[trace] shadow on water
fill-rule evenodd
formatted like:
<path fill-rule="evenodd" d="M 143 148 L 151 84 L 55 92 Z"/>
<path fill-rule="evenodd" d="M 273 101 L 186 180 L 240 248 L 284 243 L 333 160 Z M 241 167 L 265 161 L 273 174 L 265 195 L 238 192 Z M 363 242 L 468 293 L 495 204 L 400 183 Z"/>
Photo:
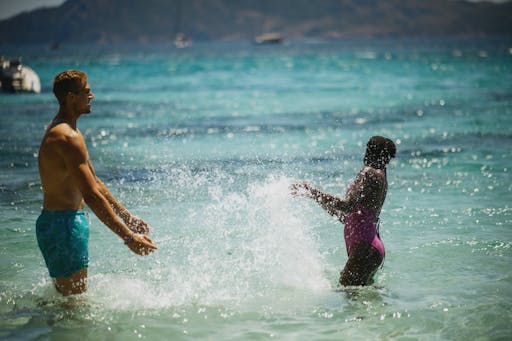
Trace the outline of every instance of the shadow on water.
<path fill-rule="evenodd" d="M 53 288 L 48 287 L 41 296 L 32 293 L 22 294 L 17 297 L 10 297 L 9 301 L 11 308 L 9 311 L 1 313 L 2 326 L 0 329 L 0 338 L 3 340 L 32 340 L 44 338 L 51 334 L 58 326 L 73 321 L 78 324 L 89 316 L 93 316 L 91 313 L 93 306 L 84 295 L 68 297 L 62 297 L 55 293 L 51 292 Z"/>

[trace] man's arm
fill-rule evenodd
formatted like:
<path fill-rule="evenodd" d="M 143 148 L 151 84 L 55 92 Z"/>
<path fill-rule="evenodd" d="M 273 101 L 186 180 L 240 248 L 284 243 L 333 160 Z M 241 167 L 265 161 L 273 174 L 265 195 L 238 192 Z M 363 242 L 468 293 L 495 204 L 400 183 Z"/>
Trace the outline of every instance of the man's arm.
<path fill-rule="evenodd" d="M 130 249 L 134 252 L 141 255 L 150 253 L 157 248 L 147 236 L 135 234 L 121 221 L 117 217 L 109 202 L 102 193 L 95 177 L 94 172 L 89 165 L 85 142 L 80 134 L 72 136 L 66 136 L 56 144 L 57 151 L 63 158 L 70 175 L 82 194 L 84 200 L 91 209 L 100 220 L 115 233 L 125 241 Z"/>
<path fill-rule="evenodd" d="M 111 193 L 103 182 L 96 176 L 92 163 L 88 160 L 89 166 L 96 180 L 99 189 L 102 194 L 109 203 L 112 208 L 117 216 L 120 217 L 131 231 L 138 233 L 148 234 L 151 229 L 148 223 L 142 219 L 138 217 L 131 214 L 126 207 L 121 204 Z"/>

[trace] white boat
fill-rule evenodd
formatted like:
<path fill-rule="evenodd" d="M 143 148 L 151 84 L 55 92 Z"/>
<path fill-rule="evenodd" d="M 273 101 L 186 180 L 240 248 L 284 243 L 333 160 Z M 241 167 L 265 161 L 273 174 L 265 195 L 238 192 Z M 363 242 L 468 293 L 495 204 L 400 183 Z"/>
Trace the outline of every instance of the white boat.
<path fill-rule="evenodd" d="M 0 56 L 0 90 L 3 92 L 7 92 L 12 93 L 21 92 L 40 93 L 41 87 L 40 78 L 34 70 L 27 66 L 22 64 L 20 58 L 10 60 Z"/>

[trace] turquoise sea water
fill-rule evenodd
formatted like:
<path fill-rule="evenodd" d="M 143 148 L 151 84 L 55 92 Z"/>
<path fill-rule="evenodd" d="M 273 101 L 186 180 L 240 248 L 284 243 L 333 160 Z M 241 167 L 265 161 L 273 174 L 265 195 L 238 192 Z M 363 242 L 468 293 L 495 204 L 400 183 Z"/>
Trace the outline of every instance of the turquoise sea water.
<path fill-rule="evenodd" d="M 196 44 L 181 51 L 165 45 L 107 46 L 65 46 L 53 52 L 37 46 L 3 47 L 3 55 L 20 56 L 41 76 L 43 91 L 40 95 L 0 95 L 0 338 L 4 339 L 177 340 L 199 339 L 220 340 L 504 340 L 512 339 L 512 43 L 511 39 L 434 39 L 430 40 L 358 40 L 334 43 L 288 43 L 282 46 L 257 46 L 241 43 Z M 42 202 L 36 155 L 44 127 L 58 110 L 50 84 L 56 73 L 72 67 L 86 71 L 94 94 L 93 113 L 78 120 L 98 175 L 122 203 L 153 226 L 152 236 L 160 250 L 144 259 L 133 253 L 91 213 L 89 292 L 74 299 L 61 299 L 53 289 L 35 240 L 35 224 Z M 342 227 L 313 202 L 290 197 L 288 187 L 295 180 L 304 179 L 334 194 L 341 194 L 360 168 L 366 139 L 379 133 L 395 140 L 399 154 L 388 170 L 389 192 L 381 217 L 381 233 L 387 252 L 384 267 L 376 274 L 377 286 L 339 290 L 336 283 L 346 259 Z"/>

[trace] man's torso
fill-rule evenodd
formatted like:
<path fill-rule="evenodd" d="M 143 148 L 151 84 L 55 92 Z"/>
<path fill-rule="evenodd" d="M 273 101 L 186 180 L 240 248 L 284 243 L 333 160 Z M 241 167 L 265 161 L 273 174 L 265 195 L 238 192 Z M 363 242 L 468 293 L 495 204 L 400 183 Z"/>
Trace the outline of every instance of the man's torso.
<path fill-rule="evenodd" d="M 43 208 L 46 210 L 75 210 L 82 209 L 84 205 L 83 197 L 70 172 L 66 164 L 62 153 L 66 152 L 66 138 L 74 134 L 76 138 L 84 139 L 78 129 L 75 132 L 70 126 L 64 123 L 60 123 L 52 126 L 47 130 L 43 138 L 39 152 L 38 160 L 39 162 L 39 170 L 42 186 L 44 198 Z"/>

